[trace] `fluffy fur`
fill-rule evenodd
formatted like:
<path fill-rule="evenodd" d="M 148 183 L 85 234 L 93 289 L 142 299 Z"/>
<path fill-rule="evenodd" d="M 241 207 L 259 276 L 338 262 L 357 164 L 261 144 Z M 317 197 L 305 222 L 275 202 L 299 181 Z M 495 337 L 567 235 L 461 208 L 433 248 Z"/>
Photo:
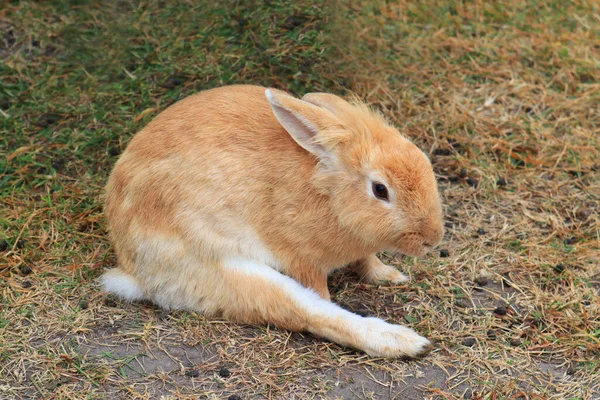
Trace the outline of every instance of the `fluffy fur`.
<path fill-rule="evenodd" d="M 121 265 L 101 277 L 105 290 L 130 300 L 149 299 L 166 308 L 192 309 L 209 315 L 220 314 L 231 320 L 257 324 L 272 323 L 286 329 L 307 331 L 344 345 L 355 347 L 377 357 L 417 357 L 431 348 L 428 341 L 409 329 L 377 319 L 359 317 L 329 302 L 327 276 L 332 270 L 351 264 L 365 280 L 403 282 L 408 278 L 377 260 L 374 253 L 385 249 L 419 257 L 438 244 L 443 234 L 441 207 L 434 175 L 427 157 L 376 113 L 359 103 L 351 104 L 334 95 L 310 93 L 301 100 L 275 90 L 252 86 L 230 86 L 201 92 L 170 106 L 134 137 L 116 165 L 107 184 L 105 210 L 111 237 Z M 387 185 L 389 201 L 378 199 L 372 192 L 373 181 Z"/>

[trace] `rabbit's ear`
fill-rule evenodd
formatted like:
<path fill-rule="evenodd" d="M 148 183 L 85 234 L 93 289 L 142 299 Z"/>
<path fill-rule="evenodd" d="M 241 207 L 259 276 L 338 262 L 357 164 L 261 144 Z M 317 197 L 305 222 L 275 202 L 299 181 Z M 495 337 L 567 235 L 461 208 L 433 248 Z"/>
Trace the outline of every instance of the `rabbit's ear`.
<path fill-rule="evenodd" d="M 315 105 L 326 109 L 330 111 L 338 117 L 345 114 L 350 114 L 354 111 L 352 105 L 341 97 L 332 94 L 324 93 L 308 93 L 303 96 L 302 100 Z"/>
<path fill-rule="evenodd" d="M 319 134 L 329 128 L 344 126 L 333 113 L 328 110 L 309 103 L 273 89 L 266 89 L 265 94 L 268 102 L 276 118 L 283 127 L 298 144 L 306 150 L 321 159 L 331 158 L 332 153 L 322 144 L 327 140 Z"/>

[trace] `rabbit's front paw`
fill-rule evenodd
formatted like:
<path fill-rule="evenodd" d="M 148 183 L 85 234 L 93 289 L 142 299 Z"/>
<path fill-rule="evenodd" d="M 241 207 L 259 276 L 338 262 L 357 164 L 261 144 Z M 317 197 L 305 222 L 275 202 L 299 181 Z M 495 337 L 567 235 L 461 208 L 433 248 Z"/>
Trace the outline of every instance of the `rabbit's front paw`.
<path fill-rule="evenodd" d="M 369 276 L 369 280 L 373 283 L 382 283 L 397 284 L 404 283 L 409 281 L 409 277 L 403 274 L 393 267 L 386 265 L 382 263 L 380 268 L 379 266 L 377 270 L 372 270 L 372 274 Z"/>
<path fill-rule="evenodd" d="M 363 260 L 359 261 L 361 271 L 360 273 L 367 282 L 377 284 L 386 283 L 394 285 L 395 284 L 400 284 L 409 281 L 409 277 L 401 273 L 394 267 L 385 264 L 373 255 Z"/>

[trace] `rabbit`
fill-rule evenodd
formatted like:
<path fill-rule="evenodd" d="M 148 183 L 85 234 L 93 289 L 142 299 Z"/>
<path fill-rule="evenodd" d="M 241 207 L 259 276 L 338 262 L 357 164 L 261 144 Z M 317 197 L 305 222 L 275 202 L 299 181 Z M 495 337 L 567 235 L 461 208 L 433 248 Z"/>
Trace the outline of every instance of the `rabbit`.
<path fill-rule="evenodd" d="M 383 250 L 420 257 L 436 246 L 444 234 L 441 203 L 430 159 L 379 114 L 356 99 L 350 102 L 329 93 L 309 93 L 300 99 L 279 90 L 249 85 L 233 85 L 202 91 L 168 107 L 132 138 L 109 177 L 105 194 L 105 212 L 119 267 L 107 270 L 100 278 L 104 290 L 129 301 L 149 300 L 166 309 L 184 309 L 245 324 L 272 324 L 286 330 L 307 332 L 376 357 L 417 358 L 431 351 L 430 342 L 408 327 L 388 323 L 379 318 L 358 316 L 331 302 L 326 277 L 337 268 L 351 267 L 368 281 L 406 282 L 408 278 L 396 269 L 381 262 L 375 254 Z"/>

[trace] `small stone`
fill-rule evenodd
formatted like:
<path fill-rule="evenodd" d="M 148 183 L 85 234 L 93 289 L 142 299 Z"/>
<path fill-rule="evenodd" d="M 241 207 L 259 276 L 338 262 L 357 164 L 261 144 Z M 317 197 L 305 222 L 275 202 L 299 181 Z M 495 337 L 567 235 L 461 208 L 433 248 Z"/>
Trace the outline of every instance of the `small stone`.
<path fill-rule="evenodd" d="M 506 307 L 502 306 L 495 308 L 493 312 L 493 313 L 500 316 L 503 316 L 507 314 L 507 310 Z"/>
<path fill-rule="evenodd" d="M 304 24 L 308 21 L 308 17 L 301 15 L 291 15 L 293 16 L 288 17 L 283 25 L 283 27 L 287 29 L 291 29 L 295 28 Z"/>
<path fill-rule="evenodd" d="M 477 188 L 478 184 L 478 181 L 475 179 L 470 177 L 466 179 L 467 184 L 472 187 L 475 188 Z"/>
<path fill-rule="evenodd" d="M 496 181 L 497 186 L 501 187 L 505 187 L 507 184 L 507 182 L 505 178 L 501 177 Z"/>
<path fill-rule="evenodd" d="M 21 286 L 24 288 L 29 288 L 33 285 L 32 284 L 30 281 L 26 280 L 21 283 Z"/>
<path fill-rule="evenodd" d="M 193 369 L 185 372 L 185 376 L 193 378 L 196 378 L 200 376 L 199 370 Z"/>
<path fill-rule="evenodd" d="M 78 225 L 77 230 L 80 232 L 85 232 L 91 230 L 91 225 L 89 221 L 84 221 Z"/>
<path fill-rule="evenodd" d="M 223 378 L 227 378 L 231 376 L 231 372 L 226 368 L 225 367 L 221 367 L 218 372 L 219 376 Z"/>
<path fill-rule="evenodd" d="M 35 123 L 38 127 L 45 128 L 55 123 L 60 120 L 60 116 L 61 115 L 49 113 L 51 114 L 46 114 L 41 116 L 37 122 Z"/>
<path fill-rule="evenodd" d="M 26 265 L 22 265 L 20 268 L 20 271 L 22 275 L 28 275 L 32 273 L 32 268 Z"/>
<path fill-rule="evenodd" d="M 577 369 L 575 365 L 570 365 L 567 370 L 566 373 L 568 375 L 575 375 L 575 374 L 577 371 Z"/>
<path fill-rule="evenodd" d="M 469 308 L 470 306 L 463 300 L 456 300 L 455 303 L 456 306 L 462 308 Z"/>
<path fill-rule="evenodd" d="M 471 347 L 475 344 L 476 340 L 472 337 L 467 337 L 469 338 L 465 338 L 462 342 L 462 345 L 469 347 Z"/>
<path fill-rule="evenodd" d="M 438 148 L 434 150 L 433 154 L 436 155 L 447 156 L 451 154 L 451 152 L 449 149 L 443 148 Z"/>
<path fill-rule="evenodd" d="M 182 84 L 186 81 L 186 77 L 184 76 L 178 75 L 174 75 L 170 77 L 162 84 L 162 87 L 168 89 L 172 89 Z"/>
<path fill-rule="evenodd" d="M 521 345 L 521 340 L 517 339 L 511 339 L 510 341 L 510 345 L 514 347 L 517 347 Z"/>
<path fill-rule="evenodd" d="M 553 267 L 553 269 L 554 271 L 559 274 L 565 271 L 566 267 L 564 264 L 558 264 Z"/>
<path fill-rule="evenodd" d="M 577 243 L 578 239 L 577 237 L 570 237 L 566 239 L 565 239 L 564 243 L 567 245 L 572 245 L 576 243 Z"/>
<path fill-rule="evenodd" d="M 467 176 L 467 170 L 465 168 L 461 168 L 459 172 L 459 177 L 462 178 L 466 178 Z"/>
<path fill-rule="evenodd" d="M 577 218 L 583 221 L 587 220 L 592 214 L 592 211 L 586 208 L 579 209 L 576 213 Z"/>
<path fill-rule="evenodd" d="M 448 140 L 449 145 L 453 148 L 456 149 L 461 149 L 465 146 L 459 142 L 451 139 L 452 140 Z"/>
<path fill-rule="evenodd" d="M 65 165 L 65 160 L 58 158 L 60 159 L 53 160 L 51 164 L 53 169 L 54 169 L 59 172 L 63 170 Z"/>
<path fill-rule="evenodd" d="M 580 178 L 586 174 L 586 171 L 570 170 L 569 170 L 566 172 L 574 178 Z"/>
<path fill-rule="evenodd" d="M 88 301 L 83 300 L 79 302 L 79 308 L 82 310 L 86 309 L 90 306 L 89 305 Z"/>
<path fill-rule="evenodd" d="M 446 249 L 441 249 L 440 252 L 440 257 L 444 258 L 449 257 L 449 251 Z"/>
<path fill-rule="evenodd" d="M 474 279 L 475 284 L 476 284 L 481 287 L 486 286 L 488 283 L 489 282 L 487 278 L 483 276 L 479 276 Z"/>
<path fill-rule="evenodd" d="M 246 18 L 239 18 L 236 22 L 240 28 L 243 28 L 247 26 L 249 22 Z"/>
<path fill-rule="evenodd" d="M 109 307 L 117 307 L 117 303 L 112 299 L 108 298 L 104 300 L 104 304 Z"/>

